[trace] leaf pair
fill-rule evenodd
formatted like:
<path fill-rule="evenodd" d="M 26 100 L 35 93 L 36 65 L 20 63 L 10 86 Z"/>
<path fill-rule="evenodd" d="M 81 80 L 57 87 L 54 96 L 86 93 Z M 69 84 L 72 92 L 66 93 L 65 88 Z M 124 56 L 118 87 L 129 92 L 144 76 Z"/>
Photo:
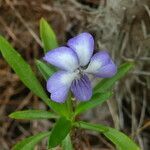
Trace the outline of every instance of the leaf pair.
<path fill-rule="evenodd" d="M 64 107 L 61 105 L 50 100 L 46 93 L 45 92 L 42 86 L 36 77 L 28 63 L 25 62 L 25 61 L 17 51 L 1 36 L 0 37 L 0 50 L 3 56 L 8 63 L 13 69 L 20 78 L 20 79 L 33 93 L 39 97 L 51 108 L 58 113 L 64 115 L 67 113 L 66 110 L 65 105 Z"/>
<path fill-rule="evenodd" d="M 68 112 L 68 109 L 66 108 L 66 104 L 59 104 L 52 101 L 49 98 L 45 92 L 42 86 L 36 77 L 28 63 L 21 57 L 21 55 L 7 42 L 8 41 L 1 36 L 0 37 L 0 50 L 3 56 L 8 63 L 16 73 L 19 77 L 22 82 L 36 95 L 42 99 L 45 103 L 57 113 L 63 116 L 67 116 Z M 53 31 L 48 25 L 44 19 L 42 19 L 40 24 L 41 24 L 40 28 L 41 38 L 42 36 L 42 41 L 44 45 L 45 53 L 49 48 L 49 50 L 57 46 L 57 42 L 55 38 L 55 35 Z M 51 74 L 52 76 L 53 71 L 48 68 L 48 66 L 40 61 L 37 61 L 38 67 L 42 70 L 47 71 L 45 75 L 46 80 Z M 47 44 L 50 43 L 52 44 Z M 48 40 L 49 38 L 49 42 Z"/>
<path fill-rule="evenodd" d="M 27 150 L 32 150 L 37 143 L 44 138 L 48 136 L 50 136 L 49 139 L 49 148 L 53 148 L 62 142 L 63 143 L 63 146 L 64 150 L 72 150 L 72 146 L 70 140 L 69 134 L 71 127 L 71 123 L 70 121 L 65 119 L 66 118 L 60 118 L 55 125 L 51 133 L 49 132 L 43 132 L 25 139 L 17 144 L 13 147 L 13 150 L 24 150 L 29 149 Z M 103 125 L 97 124 L 93 124 L 80 121 L 81 122 L 78 122 L 74 123 L 74 126 L 80 128 L 91 130 L 98 132 L 99 132 L 105 136 L 118 148 L 120 149 L 118 150 L 140 150 L 138 146 L 128 137 L 124 134 L 115 129 Z M 61 141 L 64 139 L 65 137 L 65 139 L 63 142 Z M 63 126 L 63 130 L 62 128 Z"/>

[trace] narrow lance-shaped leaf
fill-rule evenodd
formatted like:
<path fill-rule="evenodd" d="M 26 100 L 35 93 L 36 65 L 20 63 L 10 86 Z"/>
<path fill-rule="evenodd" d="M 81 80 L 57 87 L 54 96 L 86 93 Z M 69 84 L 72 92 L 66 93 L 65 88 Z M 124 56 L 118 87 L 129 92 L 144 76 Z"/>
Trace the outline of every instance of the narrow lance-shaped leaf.
<path fill-rule="evenodd" d="M 134 141 L 131 140 L 128 136 L 117 130 L 113 128 L 98 124 L 98 125 L 93 124 L 80 121 L 80 122 L 75 123 L 74 125 L 77 127 L 83 128 L 86 129 L 95 131 L 99 131 L 101 133 L 105 136 L 116 145 L 117 148 L 119 148 L 119 150 L 140 150 L 140 148 L 136 145 Z"/>
<path fill-rule="evenodd" d="M 41 119 L 46 119 L 55 118 L 59 117 L 54 114 L 50 112 L 42 110 L 25 110 L 23 111 L 17 111 L 10 114 L 9 117 L 15 119 L 25 119 L 30 120 Z"/>
<path fill-rule="evenodd" d="M 116 81 L 123 77 L 132 67 L 133 69 L 134 64 L 133 66 L 133 63 L 125 63 L 123 64 L 119 67 L 116 75 L 111 78 L 105 79 L 104 79 L 97 84 L 94 89 L 95 94 L 96 92 L 100 92 L 105 91 L 109 89 L 114 85 Z"/>
<path fill-rule="evenodd" d="M 61 145 L 62 145 L 63 150 L 73 150 L 73 148 L 70 135 L 69 133 L 64 140 L 63 140 Z"/>
<path fill-rule="evenodd" d="M 117 148 L 119 148 L 119 150 L 140 150 L 140 148 L 136 145 L 134 141 L 131 140 L 128 136 L 121 132 L 113 128 L 110 128 L 109 126 L 109 131 L 105 133 L 104 131 L 104 134 L 105 136 L 116 145 Z"/>
<path fill-rule="evenodd" d="M 42 99 L 47 105 L 51 106 L 50 102 L 44 90 L 39 81 L 38 81 L 31 68 L 25 61 L 18 52 L 14 50 L 10 44 L 1 36 L 0 37 L 0 50 L 3 56 L 8 63 L 13 69 L 20 78 L 23 83 L 34 93 Z"/>
<path fill-rule="evenodd" d="M 14 49 L 13 48 L 1 35 L 0 37 L 0 50 L 3 56 L 8 63 L 20 78 L 20 79 L 31 91 L 42 99 L 48 106 L 61 115 L 64 115 L 64 117 L 67 113 L 66 107 L 65 105 L 56 103 L 50 100 L 44 90 L 40 83 L 36 77 L 28 63 L 24 60 L 18 52 Z"/>
<path fill-rule="evenodd" d="M 36 134 L 38 135 L 31 136 L 27 138 L 26 138 L 23 140 L 17 143 L 12 149 L 13 150 L 33 150 L 36 144 L 42 140 L 43 139 L 50 135 L 50 132 L 44 132 L 40 133 Z"/>
<path fill-rule="evenodd" d="M 98 93 L 94 94 L 92 98 L 90 98 L 92 99 L 86 102 L 81 102 L 77 107 L 75 111 L 75 115 L 77 115 L 88 110 L 97 106 L 101 104 L 107 100 L 112 96 L 112 93 L 110 92 L 106 92 L 102 93 Z"/>
<path fill-rule="evenodd" d="M 50 66 L 49 67 L 46 63 L 42 62 L 44 61 L 36 60 L 36 65 L 40 72 L 46 81 L 47 80 L 48 80 L 52 74 L 54 74 L 56 70 L 54 67 Z"/>
<path fill-rule="evenodd" d="M 67 120 L 65 117 L 61 117 L 56 123 L 54 127 L 51 132 L 49 139 L 49 148 L 51 148 L 55 147 L 62 142 L 63 139 L 67 136 L 71 129 L 71 121 Z"/>
<path fill-rule="evenodd" d="M 54 32 L 52 28 L 51 27 L 43 17 L 40 21 L 40 34 L 43 45 L 44 51 L 45 53 L 52 49 L 53 49 L 57 47 L 58 47 L 58 45 L 56 37 Z"/>
<path fill-rule="evenodd" d="M 108 131 L 108 128 L 107 127 L 103 125 L 91 124 L 86 122 L 80 121 L 78 122 L 76 122 L 75 121 L 74 126 L 81 128 L 95 131 L 103 133 L 101 132 L 104 132 Z"/>

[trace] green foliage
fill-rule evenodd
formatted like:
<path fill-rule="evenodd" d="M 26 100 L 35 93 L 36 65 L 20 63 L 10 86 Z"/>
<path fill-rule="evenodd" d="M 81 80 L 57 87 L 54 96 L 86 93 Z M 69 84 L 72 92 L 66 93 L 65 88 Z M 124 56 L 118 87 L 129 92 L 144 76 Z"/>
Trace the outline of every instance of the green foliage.
<path fill-rule="evenodd" d="M 14 112 L 9 115 L 10 118 L 17 119 L 21 119 L 34 120 L 37 119 L 35 120 L 40 119 L 46 119 L 55 118 L 59 117 L 54 114 L 50 112 L 42 110 L 23 110 L 25 111 L 20 111 Z"/>
<path fill-rule="evenodd" d="M 121 132 L 113 128 L 108 127 L 109 131 L 105 132 L 104 133 L 105 136 L 116 145 L 117 148 L 118 146 L 119 150 L 140 150 L 140 148 L 127 136 Z"/>
<path fill-rule="evenodd" d="M 108 128 L 103 125 L 99 125 L 87 123 L 88 122 L 78 121 L 80 122 L 76 122 L 75 121 L 74 126 L 81 128 L 95 131 L 103 133 L 104 132 L 108 131 Z"/>
<path fill-rule="evenodd" d="M 102 93 L 98 93 L 94 94 L 92 98 L 90 98 L 92 99 L 86 102 L 82 102 L 76 107 L 75 114 L 76 115 L 86 111 L 97 106 L 101 104 L 107 100 L 112 96 L 112 93 L 110 92 L 106 92 Z"/>
<path fill-rule="evenodd" d="M 34 74 L 30 66 L 25 61 L 18 52 L 14 49 L 13 48 L 1 35 L 0 38 L 0 50 L 3 56 L 8 63 L 20 78 L 23 83 L 35 94 L 41 98 L 48 106 L 51 106 L 50 101 L 45 93 L 43 88 L 38 80 Z"/>
<path fill-rule="evenodd" d="M 80 122 L 75 123 L 74 125 L 77 127 L 78 127 L 90 130 L 97 131 L 103 134 L 104 135 L 115 144 L 118 149 L 119 146 L 119 150 L 140 150 L 138 146 L 127 136 L 121 132 L 115 129 L 102 125 L 98 124 L 100 125 L 97 125 L 93 124 L 80 121 Z"/>
<path fill-rule="evenodd" d="M 58 45 L 56 37 L 54 32 L 52 28 L 51 27 L 43 17 L 40 21 L 40 36 L 43 44 L 44 50 L 45 53 L 52 49 L 53 49 L 57 47 L 58 47 Z"/>
<path fill-rule="evenodd" d="M 68 134 L 64 140 L 63 140 L 61 145 L 63 150 L 73 150 L 73 148 L 70 135 Z"/>
<path fill-rule="evenodd" d="M 41 133 L 36 134 L 38 135 L 31 136 L 27 138 L 26 138 L 23 140 L 17 143 L 12 149 L 13 150 L 33 150 L 36 144 L 42 140 L 44 138 L 45 138 L 50 135 L 50 132 L 43 132 Z"/>
<path fill-rule="evenodd" d="M 51 132 L 45 132 L 29 137 L 18 143 L 13 147 L 13 150 L 33 150 L 35 145 L 45 137 L 49 136 L 48 145 L 49 148 L 53 148 L 60 144 L 64 150 L 73 150 L 70 135 L 70 131 L 73 126 L 85 129 L 91 130 L 102 133 L 105 136 L 113 143 L 114 143 L 119 150 L 139 150 L 138 146 L 128 137 L 122 133 L 115 129 L 102 125 L 92 124 L 80 121 L 78 122 L 74 122 L 75 116 L 88 110 L 100 105 L 112 96 L 112 92 L 110 92 L 111 88 L 115 83 L 117 81 L 121 78 L 133 67 L 133 63 L 125 63 L 120 66 L 116 75 L 108 79 L 104 79 L 98 83 L 94 89 L 94 94 L 90 101 L 84 102 L 79 103 L 75 109 L 75 112 L 72 106 L 71 94 L 69 94 L 67 101 L 64 103 L 58 103 L 51 101 L 45 92 L 42 86 L 34 74 L 30 66 L 21 56 L 7 41 L 7 40 L 0 36 L 0 50 L 3 56 L 8 63 L 20 78 L 23 83 L 35 94 L 41 98 L 44 102 L 58 114 L 60 115 L 59 120 L 57 115 L 52 113 L 48 111 L 40 110 L 30 110 L 18 111 L 13 113 L 8 116 L 15 119 L 28 119 L 32 120 L 37 119 L 47 119 L 54 118 L 58 119 L 55 124 Z M 52 49 L 58 47 L 57 39 L 53 30 L 43 17 L 40 21 L 40 34 L 44 49 L 45 53 Z M 46 81 L 52 75 L 57 69 L 45 63 L 44 61 L 36 60 L 37 67 Z"/>
<path fill-rule="evenodd" d="M 56 69 L 53 67 L 48 65 L 42 61 L 38 60 L 36 60 L 36 65 L 40 72 L 46 81 L 47 80 L 48 80 L 51 75 L 55 73 Z"/>
<path fill-rule="evenodd" d="M 65 140 L 63 139 L 67 136 L 71 129 L 72 123 L 71 125 L 71 121 L 67 120 L 65 117 L 61 117 L 56 123 L 51 132 L 49 139 L 49 148 L 51 148 L 55 147 L 63 141 L 61 140 Z"/>
<path fill-rule="evenodd" d="M 133 69 L 134 64 L 133 66 L 133 63 L 128 63 L 130 62 L 126 63 L 123 64 L 119 67 L 117 72 L 116 75 L 111 78 L 105 79 L 104 79 L 98 83 L 95 87 L 93 91 L 96 93 L 96 92 L 100 92 L 108 90 L 115 84 L 115 82 L 122 78 L 132 67 Z"/>
<path fill-rule="evenodd" d="M 65 104 L 61 104 L 51 101 L 48 97 L 40 83 L 34 74 L 30 66 L 29 65 L 21 56 L 7 41 L 7 40 L 0 36 L 0 50 L 3 56 L 8 63 L 20 78 L 20 79 L 32 92 L 38 96 L 51 108 L 56 112 L 61 115 L 66 116 L 67 114 L 67 109 Z"/>

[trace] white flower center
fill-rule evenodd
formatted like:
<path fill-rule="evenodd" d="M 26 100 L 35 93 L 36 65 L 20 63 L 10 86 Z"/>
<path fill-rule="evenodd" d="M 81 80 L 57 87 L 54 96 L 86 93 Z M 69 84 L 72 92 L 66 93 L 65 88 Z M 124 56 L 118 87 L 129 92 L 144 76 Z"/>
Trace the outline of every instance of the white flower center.
<path fill-rule="evenodd" d="M 80 67 L 73 72 L 76 74 L 75 79 L 80 79 L 81 77 L 84 73 L 84 70 L 86 69 L 84 69 Z"/>

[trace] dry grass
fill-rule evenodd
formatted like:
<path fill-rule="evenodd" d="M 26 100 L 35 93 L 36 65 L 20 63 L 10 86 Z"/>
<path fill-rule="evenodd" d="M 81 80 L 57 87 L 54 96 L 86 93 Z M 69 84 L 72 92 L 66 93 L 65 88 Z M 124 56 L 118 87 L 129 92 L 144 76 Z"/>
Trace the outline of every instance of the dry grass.
<path fill-rule="evenodd" d="M 82 118 L 96 123 L 100 122 L 121 129 L 134 139 L 140 146 L 144 150 L 149 150 L 150 140 L 150 102 L 148 101 L 149 97 L 150 81 L 150 74 L 149 70 L 150 60 L 150 0 L 128 0 L 124 1 L 120 0 L 55 0 L 0 0 L 0 34 L 4 35 L 33 67 L 35 71 L 34 58 L 40 58 L 42 55 L 41 44 L 38 33 L 39 27 L 39 18 L 44 17 L 50 22 L 56 33 L 60 44 L 64 44 L 66 40 L 80 32 L 87 31 L 93 34 L 96 40 L 95 46 L 97 50 L 105 49 L 109 50 L 118 65 L 125 61 L 131 61 L 135 63 L 135 69 L 130 72 L 126 77 L 116 84 L 114 91 L 114 97 L 104 105 L 93 110 L 85 114 Z M 8 114 L 16 110 L 35 108 L 41 108 L 46 109 L 41 101 L 26 89 L 15 74 L 0 56 L 0 136 L 0 150 L 8 150 L 20 139 L 43 130 L 47 130 L 52 123 L 48 121 L 33 122 L 25 121 L 15 121 L 8 118 Z M 101 136 L 90 132 L 77 133 L 73 137 L 76 149 L 85 149 L 94 150 L 113 149 L 113 146 Z M 41 147 L 36 147 L 36 149 L 45 149 Z M 85 133 L 88 138 L 85 138 Z"/>

